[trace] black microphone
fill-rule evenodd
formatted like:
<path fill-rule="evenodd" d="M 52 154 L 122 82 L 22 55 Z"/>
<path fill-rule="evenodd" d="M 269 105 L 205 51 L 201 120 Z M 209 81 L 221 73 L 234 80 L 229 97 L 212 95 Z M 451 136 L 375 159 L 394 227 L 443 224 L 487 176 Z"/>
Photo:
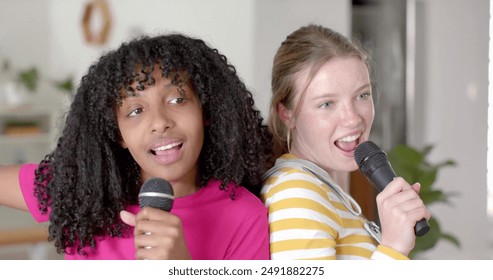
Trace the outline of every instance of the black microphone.
<path fill-rule="evenodd" d="M 171 184 L 166 180 L 159 178 L 152 178 L 145 181 L 140 190 L 139 197 L 139 203 L 141 208 L 148 207 L 155 208 L 169 212 L 172 208 L 174 200 L 174 193 Z"/>
<path fill-rule="evenodd" d="M 154 208 L 162 210 L 169 212 L 172 208 L 174 200 L 174 193 L 171 184 L 166 180 L 159 178 L 151 178 L 146 180 L 142 186 L 139 193 L 139 203 L 141 208 L 148 207 Z M 146 235 L 151 235 L 151 232 L 145 232 Z M 146 249 L 151 249 L 151 247 L 147 245 Z"/>
<path fill-rule="evenodd" d="M 357 146 L 354 153 L 354 157 L 361 171 L 373 184 L 379 192 L 381 191 L 397 176 L 392 168 L 385 152 L 378 147 L 377 145 L 370 141 L 365 141 Z M 416 236 L 421 236 L 425 234 L 431 229 L 425 217 L 423 219 L 417 222 L 414 229 Z"/>

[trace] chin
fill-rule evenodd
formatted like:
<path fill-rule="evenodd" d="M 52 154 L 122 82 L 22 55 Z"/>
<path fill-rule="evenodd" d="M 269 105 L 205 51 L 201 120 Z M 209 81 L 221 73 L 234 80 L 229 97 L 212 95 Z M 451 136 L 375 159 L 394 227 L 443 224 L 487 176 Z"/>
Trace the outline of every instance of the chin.
<path fill-rule="evenodd" d="M 359 169 L 355 161 L 352 162 L 346 165 L 345 166 L 344 170 L 348 172 L 352 172 L 357 170 Z"/>

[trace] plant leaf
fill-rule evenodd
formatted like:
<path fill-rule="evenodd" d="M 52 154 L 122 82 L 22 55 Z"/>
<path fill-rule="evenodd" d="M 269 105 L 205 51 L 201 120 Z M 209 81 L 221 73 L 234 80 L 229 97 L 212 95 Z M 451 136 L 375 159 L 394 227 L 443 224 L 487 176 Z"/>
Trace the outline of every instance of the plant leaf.
<path fill-rule="evenodd" d="M 53 82 L 54 86 L 61 90 L 65 91 L 71 94 L 73 91 L 74 87 L 71 76 L 70 77 L 66 79 L 61 81 L 55 81 Z"/>
<path fill-rule="evenodd" d="M 432 217 L 428 222 L 430 226 L 430 229 L 426 235 L 419 237 L 416 238 L 416 243 L 414 248 L 411 252 L 409 256 L 411 257 L 409 258 L 414 258 L 414 256 L 420 252 L 425 251 L 434 247 L 440 238 L 441 237 L 441 233 L 439 225 L 437 221 Z"/>
<path fill-rule="evenodd" d="M 419 194 L 425 205 L 428 205 L 435 202 L 448 202 L 448 197 L 443 191 L 439 190 L 426 190 L 424 191 L 420 191 L 420 193 Z"/>
<path fill-rule="evenodd" d="M 29 91 L 34 92 L 36 89 L 39 77 L 38 72 L 36 68 L 32 68 L 27 70 L 19 72 L 18 77 L 19 82 L 25 86 Z"/>
<path fill-rule="evenodd" d="M 402 177 L 411 184 L 417 182 L 421 183 L 421 189 L 419 194 L 425 205 L 428 205 L 436 202 L 449 203 L 449 198 L 459 194 L 452 192 L 444 192 L 433 185 L 436 181 L 438 172 L 442 167 L 455 165 L 454 160 L 446 160 L 437 164 L 431 164 L 425 160 L 433 148 L 433 144 L 425 147 L 420 151 L 412 147 L 405 145 L 397 145 L 387 153 L 389 160 L 396 174 Z M 434 247 L 441 238 L 457 246 L 461 245 L 457 238 L 449 233 L 442 233 L 436 217 L 432 217 L 429 221 L 430 227 L 430 231 L 424 236 L 416 238 L 416 243 L 414 248 L 409 255 L 412 258 L 419 253 L 430 249 Z"/>
<path fill-rule="evenodd" d="M 442 233 L 441 238 L 442 238 L 448 241 L 453 244 L 460 249 L 461 245 L 458 239 L 454 236 L 450 234 L 446 233 Z"/>
<path fill-rule="evenodd" d="M 433 148 L 435 146 L 431 145 L 427 145 L 422 149 L 421 153 L 423 154 L 423 157 L 427 157 Z"/>

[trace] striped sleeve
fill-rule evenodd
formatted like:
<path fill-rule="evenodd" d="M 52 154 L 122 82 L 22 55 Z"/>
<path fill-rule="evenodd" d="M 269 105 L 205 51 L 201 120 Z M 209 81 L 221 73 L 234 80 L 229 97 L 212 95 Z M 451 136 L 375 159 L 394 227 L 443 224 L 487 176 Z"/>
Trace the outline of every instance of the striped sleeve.
<path fill-rule="evenodd" d="M 373 260 L 409 260 L 409 258 L 408 257 L 393 249 L 389 247 L 383 245 L 379 245 L 376 250 L 373 254 L 371 258 Z"/>
<path fill-rule="evenodd" d="M 281 178 L 271 177 L 265 183 L 270 187 L 264 188 L 262 196 L 269 211 L 269 223 L 272 259 L 310 259 L 314 260 L 325 259 L 336 259 L 336 253 L 335 249 L 338 232 L 342 226 L 342 222 L 333 205 L 328 201 L 326 191 L 318 183 L 312 175 L 300 172 L 286 172 Z"/>
<path fill-rule="evenodd" d="M 271 259 L 276 260 L 282 259 L 339 260 L 404 260 L 409 258 L 391 248 L 381 245 L 367 232 L 364 225 L 365 221 L 363 217 L 356 215 L 347 209 L 336 194 L 327 186 L 312 174 L 302 170 L 290 167 L 280 168 L 265 180 L 261 193 L 261 197 L 268 209 L 269 217 L 270 245 Z"/>

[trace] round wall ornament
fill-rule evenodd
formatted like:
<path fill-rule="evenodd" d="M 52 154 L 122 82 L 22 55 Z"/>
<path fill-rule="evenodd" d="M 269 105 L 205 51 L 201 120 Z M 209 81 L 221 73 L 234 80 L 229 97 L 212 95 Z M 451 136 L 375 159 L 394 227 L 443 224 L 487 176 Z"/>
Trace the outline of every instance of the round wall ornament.
<path fill-rule="evenodd" d="M 112 20 L 108 5 L 105 0 L 93 0 L 86 3 L 84 7 L 84 11 L 82 19 L 82 28 L 85 42 L 90 44 L 99 45 L 106 43 L 112 24 Z"/>

